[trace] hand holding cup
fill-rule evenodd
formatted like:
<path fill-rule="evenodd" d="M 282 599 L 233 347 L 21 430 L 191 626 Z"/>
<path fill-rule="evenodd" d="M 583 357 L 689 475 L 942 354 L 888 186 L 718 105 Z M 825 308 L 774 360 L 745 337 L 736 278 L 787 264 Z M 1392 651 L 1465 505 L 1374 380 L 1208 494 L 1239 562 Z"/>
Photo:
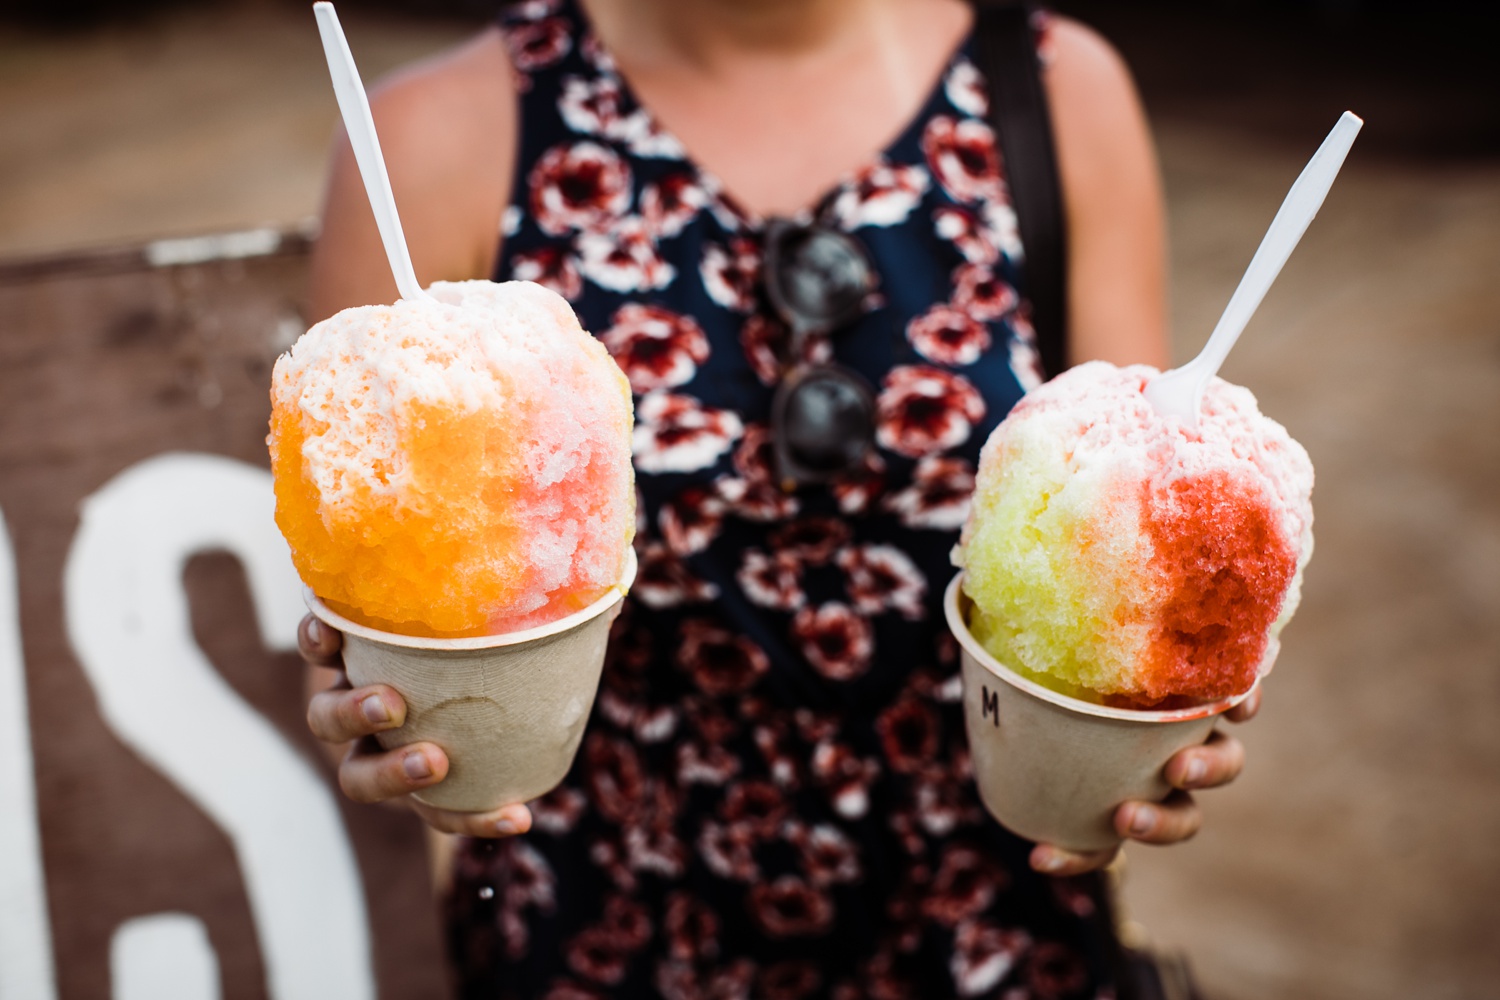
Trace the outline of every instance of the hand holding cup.
<path fill-rule="evenodd" d="M 1110 820 L 1120 838 L 1161 846 L 1182 842 L 1196 836 L 1203 818 L 1191 792 L 1225 786 L 1237 778 L 1245 763 L 1245 748 L 1237 738 L 1215 729 L 1206 743 L 1181 750 L 1169 759 L 1162 774 L 1173 790 L 1163 802 L 1128 800 L 1114 809 Z M 1077 875 L 1107 866 L 1118 855 L 1118 846 L 1092 851 L 1075 851 L 1053 844 L 1038 844 L 1030 854 L 1030 864 L 1037 870 L 1053 876 Z M 1260 710 L 1261 690 L 1258 686 L 1249 697 L 1222 715 L 1225 720 L 1235 723 L 1247 722 Z"/>
<path fill-rule="evenodd" d="M 338 767 L 340 788 L 353 800 L 366 803 L 398 801 L 408 805 L 430 826 L 442 832 L 475 837 L 502 837 L 525 832 L 531 827 L 531 814 L 524 804 L 507 804 L 482 812 L 460 812 L 428 805 L 411 794 L 440 784 L 448 774 L 450 762 L 442 746 L 420 740 L 392 750 L 382 750 L 375 736 L 402 727 L 408 708 L 398 692 L 383 684 L 352 688 L 344 672 L 341 633 L 308 614 L 298 629 L 298 651 L 308 665 L 338 671 L 337 682 L 310 698 L 307 717 L 310 729 L 320 740 L 343 752 Z"/>

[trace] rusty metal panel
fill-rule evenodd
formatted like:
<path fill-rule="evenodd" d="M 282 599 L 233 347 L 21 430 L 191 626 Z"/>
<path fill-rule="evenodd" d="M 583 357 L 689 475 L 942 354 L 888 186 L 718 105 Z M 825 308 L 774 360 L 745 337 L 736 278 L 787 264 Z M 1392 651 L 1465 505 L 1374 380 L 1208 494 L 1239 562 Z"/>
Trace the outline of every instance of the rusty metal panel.
<path fill-rule="evenodd" d="M 86 584 L 111 601 L 111 584 L 65 578 L 80 535 L 81 504 L 161 465 L 163 455 L 188 452 L 210 468 L 244 469 L 254 507 L 265 476 L 269 373 L 275 358 L 300 332 L 308 239 L 306 233 L 259 231 L 0 265 L 0 507 L 14 550 L 19 625 L 45 889 L 57 997 L 96 998 L 111 995 L 111 948 L 119 975 L 131 975 L 130 951 L 158 930 L 202 925 L 225 1000 L 311 994 L 315 943 L 277 942 L 270 923 L 299 897 L 311 910 L 326 909 L 336 881 L 277 886 L 274 859 L 292 857 L 253 823 L 216 809 L 184 773 L 222 768 L 226 782 L 267 765 L 255 747 L 202 737 L 193 752 L 146 753 L 155 722 L 131 716 L 132 664 L 119 661 L 112 695 L 79 657 L 79 615 L 99 612 L 68 605 Z M 184 553 L 179 580 L 194 650 L 228 686 L 224 709 L 271 741 L 330 794 L 328 839 L 348 838 L 322 847 L 348 853 L 370 929 L 326 927 L 328 938 L 354 942 L 382 998 L 428 998 L 445 995 L 440 939 L 419 822 L 402 811 L 351 805 L 333 789 L 332 772 L 304 727 L 301 667 L 288 648 L 286 600 L 278 624 L 267 624 L 241 560 L 210 546 Z M 163 729 L 194 720 L 197 707 L 153 702 Z M 152 535 L 128 539 L 149 562 Z M 0 924 L 0 962 L 13 957 Z M 21 857 L 0 859 L 14 868 L 31 863 Z M 156 621 L 126 623 L 150 632 Z M 149 917 L 185 914 L 156 925 Z M 141 663 L 141 685 L 155 664 Z"/>

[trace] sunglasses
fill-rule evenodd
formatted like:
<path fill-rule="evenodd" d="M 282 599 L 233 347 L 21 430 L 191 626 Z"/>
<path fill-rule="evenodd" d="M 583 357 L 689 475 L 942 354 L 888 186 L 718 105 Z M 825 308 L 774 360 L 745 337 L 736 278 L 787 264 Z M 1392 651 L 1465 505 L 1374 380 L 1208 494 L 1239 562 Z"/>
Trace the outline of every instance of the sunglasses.
<path fill-rule="evenodd" d="M 862 466 L 875 441 L 875 395 L 868 381 L 854 371 L 836 364 L 807 362 L 810 343 L 854 322 L 863 312 L 865 299 L 876 287 L 876 274 L 864 250 L 850 235 L 823 226 L 772 219 L 765 229 L 764 280 L 770 305 L 789 328 L 785 372 L 772 400 L 771 433 L 780 484 L 789 491 L 803 485 L 824 483 Z"/>

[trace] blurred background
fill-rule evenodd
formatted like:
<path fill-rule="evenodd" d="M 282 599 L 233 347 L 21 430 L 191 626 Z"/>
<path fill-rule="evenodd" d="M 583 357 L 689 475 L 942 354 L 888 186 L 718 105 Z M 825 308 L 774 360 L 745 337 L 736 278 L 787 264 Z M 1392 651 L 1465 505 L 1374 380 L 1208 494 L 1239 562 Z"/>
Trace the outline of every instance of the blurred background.
<path fill-rule="evenodd" d="M 1058 3 L 1111 38 L 1135 68 L 1159 144 L 1171 217 L 1175 356 L 1184 361 L 1201 345 L 1292 180 L 1341 110 L 1353 109 L 1368 122 L 1330 198 L 1224 370 L 1309 448 L 1317 468 L 1317 553 L 1259 719 L 1240 733 L 1250 750 L 1247 774 L 1229 791 L 1205 796 L 1206 829 L 1187 846 L 1129 849 L 1124 890 L 1133 935 L 1187 953 L 1207 999 L 1478 1000 L 1500 996 L 1500 279 L 1500 4 L 1259 1 Z M 0 2 L 0 266 L 12 286 L 81 250 L 258 226 L 297 227 L 317 212 L 325 150 L 337 113 L 306 4 L 261 0 L 212 3 Z M 339 9 L 366 79 L 455 43 L 484 23 L 487 6 L 474 1 L 343 3 Z M 23 472 L 0 450 L 0 479 Z"/>

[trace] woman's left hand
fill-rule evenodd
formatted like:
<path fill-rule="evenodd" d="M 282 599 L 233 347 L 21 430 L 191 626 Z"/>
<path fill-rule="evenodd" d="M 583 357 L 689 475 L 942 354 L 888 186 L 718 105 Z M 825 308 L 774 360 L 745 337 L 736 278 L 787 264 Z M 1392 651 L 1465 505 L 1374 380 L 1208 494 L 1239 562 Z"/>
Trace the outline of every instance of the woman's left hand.
<path fill-rule="evenodd" d="M 1184 841 L 1196 834 L 1201 824 L 1201 813 L 1190 792 L 1224 785 L 1234 780 L 1243 768 L 1245 753 L 1243 745 L 1235 738 L 1216 729 L 1206 744 L 1178 751 L 1165 765 L 1164 777 L 1175 790 L 1162 802 L 1127 801 L 1118 806 L 1113 817 L 1116 831 L 1122 838 L 1163 845 Z M 1059 876 L 1076 875 L 1103 867 L 1110 863 L 1118 852 L 1118 848 L 1082 853 L 1047 844 L 1038 844 L 1030 854 L 1030 865 L 1040 872 Z M 1257 713 L 1261 700 L 1261 689 L 1257 688 L 1246 700 L 1223 715 L 1229 722 L 1245 722 Z"/>

